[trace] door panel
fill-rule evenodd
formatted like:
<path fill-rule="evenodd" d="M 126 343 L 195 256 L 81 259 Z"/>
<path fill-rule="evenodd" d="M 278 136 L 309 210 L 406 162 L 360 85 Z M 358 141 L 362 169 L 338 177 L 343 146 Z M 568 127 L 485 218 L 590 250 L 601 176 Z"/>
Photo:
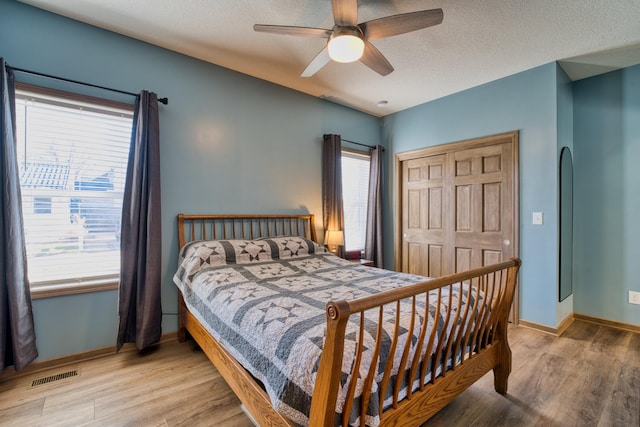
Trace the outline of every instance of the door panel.
<path fill-rule="evenodd" d="M 501 251 L 484 250 L 483 263 L 485 265 L 490 265 L 495 264 L 500 262 L 504 259 Z"/>
<path fill-rule="evenodd" d="M 407 198 L 408 206 L 408 212 L 407 227 L 410 229 L 418 229 L 422 228 L 422 209 L 421 204 L 422 198 L 421 196 L 422 190 L 418 189 L 419 190 L 408 190 Z"/>
<path fill-rule="evenodd" d="M 433 230 L 441 230 L 443 222 L 442 216 L 443 214 L 442 207 L 443 191 L 442 187 L 434 187 L 428 189 L 427 203 L 426 209 L 428 209 L 428 229 Z"/>
<path fill-rule="evenodd" d="M 472 257 L 473 252 L 471 248 L 455 247 L 456 260 L 455 267 L 453 272 L 457 273 L 471 269 L 473 264 Z"/>
<path fill-rule="evenodd" d="M 455 208 L 456 226 L 455 230 L 459 232 L 472 231 L 471 221 L 473 216 L 472 189 L 471 185 L 461 185 L 455 187 L 456 198 Z"/>
<path fill-rule="evenodd" d="M 409 243 L 407 246 L 408 270 L 406 271 L 412 274 L 422 274 L 424 263 L 420 261 L 425 258 L 421 253 L 423 246 L 418 243 Z"/>
<path fill-rule="evenodd" d="M 433 277 L 437 277 L 443 275 L 443 266 L 442 262 L 443 258 L 442 253 L 442 245 L 430 244 L 428 247 L 428 274 L 424 274 Z"/>
<path fill-rule="evenodd" d="M 483 232 L 501 232 L 501 220 L 500 216 L 501 208 L 501 183 L 488 183 L 483 185 Z"/>
<path fill-rule="evenodd" d="M 443 195 L 443 176 L 445 156 L 433 156 L 428 158 L 417 159 L 404 162 L 403 167 L 404 176 L 407 178 L 403 185 L 405 193 L 403 199 L 403 252 L 408 255 L 402 259 L 402 271 L 431 276 L 435 274 L 441 275 L 443 270 L 442 260 L 443 222 L 444 216 Z"/>

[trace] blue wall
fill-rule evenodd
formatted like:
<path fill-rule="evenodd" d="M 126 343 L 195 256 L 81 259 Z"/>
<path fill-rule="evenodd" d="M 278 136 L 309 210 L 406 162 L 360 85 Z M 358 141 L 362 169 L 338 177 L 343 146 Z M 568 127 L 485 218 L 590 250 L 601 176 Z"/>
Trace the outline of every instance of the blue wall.
<path fill-rule="evenodd" d="M 575 193 L 574 300 L 574 311 L 596 317 L 640 325 L 640 306 L 628 304 L 628 290 L 640 291 L 640 220 L 640 73 L 640 65 L 579 81 L 574 83 L 574 183 Z"/>
<path fill-rule="evenodd" d="M 177 309 L 177 290 L 170 279 L 176 267 L 177 249 L 176 214 L 181 213 L 244 213 L 309 212 L 316 215 L 321 228 L 321 142 L 323 133 L 337 133 L 347 139 L 372 144 L 380 144 L 380 122 L 378 118 L 279 86 L 43 11 L 11 0 L 0 0 L 0 56 L 13 66 L 98 84 L 136 93 L 144 88 L 169 98 L 169 106 L 160 106 L 161 138 L 162 224 L 162 272 L 163 331 L 168 332 L 178 328 L 175 313 Z M 34 313 L 40 360 L 115 344 L 117 321 L 117 291 L 34 300 Z M 18 80 L 130 102 L 130 98 L 42 79 L 38 80 L 17 73 Z"/>
<path fill-rule="evenodd" d="M 0 0 L 0 55 L 11 65 L 135 92 L 146 88 L 170 99 L 169 106 L 160 106 L 163 227 L 163 290 L 164 332 L 176 330 L 176 291 L 171 279 L 176 266 L 177 238 L 175 219 L 177 213 L 286 212 L 311 212 L 321 218 L 321 135 L 335 132 L 347 139 L 385 146 L 385 267 L 393 267 L 393 227 L 396 195 L 393 172 L 395 153 L 519 129 L 520 133 L 520 255 L 524 262 L 521 272 L 520 315 L 525 320 L 555 327 L 569 311 L 635 324 L 640 324 L 640 307 L 626 304 L 627 290 L 640 290 L 638 271 L 640 223 L 636 218 L 640 208 L 640 128 L 640 67 L 635 67 L 574 83 L 552 63 L 425 104 L 380 119 L 325 101 L 9 0 Z M 114 344 L 117 325 L 117 291 L 34 300 L 37 340 L 41 360 Z M 560 147 L 574 145 L 575 229 L 573 307 L 558 304 L 558 159 Z M 131 102 L 130 98 L 20 75 L 18 80 Z M 531 225 L 531 212 L 544 212 L 544 226 Z"/>
<path fill-rule="evenodd" d="M 388 140 L 391 162 L 396 153 L 483 136 L 516 130 L 520 131 L 520 256 L 523 260 L 520 284 L 520 317 L 529 321 L 553 327 L 557 325 L 556 313 L 557 295 L 557 74 L 556 64 L 552 63 L 403 111 L 387 117 L 383 121 L 384 138 Z M 395 213 L 390 202 L 387 207 L 388 211 L 385 233 L 386 241 L 393 242 L 393 235 L 391 215 Z M 534 211 L 544 212 L 544 225 L 532 225 L 531 216 Z M 386 265 L 393 265 L 392 253 L 386 252 Z M 395 184 L 390 182 L 388 188 L 396 201 Z M 388 170 L 393 170 L 390 162 Z"/>

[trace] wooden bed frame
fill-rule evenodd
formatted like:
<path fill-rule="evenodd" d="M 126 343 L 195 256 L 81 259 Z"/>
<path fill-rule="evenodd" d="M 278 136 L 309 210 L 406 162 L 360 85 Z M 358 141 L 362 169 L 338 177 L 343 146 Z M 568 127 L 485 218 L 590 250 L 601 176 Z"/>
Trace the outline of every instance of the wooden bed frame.
<path fill-rule="evenodd" d="M 390 371 L 390 365 L 378 360 L 380 346 L 381 326 L 378 330 L 372 359 L 385 368 L 381 385 L 381 397 L 387 389 L 392 391 L 393 404 L 380 413 L 381 426 L 419 426 L 489 371 L 494 370 L 494 386 L 497 393 L 506 394 L 508 377 L 511 370 L 511 352 L 507 339 L 507 320 L 514 293 L 520 260 L 512 259 L 506 262 L 435 279 L 352 301 L 333 301 L 326 303 L 327 331 L 311 403 L 310 426 L 333 426 L 336 421 L 335 413 L 344 349 L 345 329 L 349 320 L 360 323 L 360 344 L 364 326 L 363 313 L 373 309 L 381 320 L 389 311 L 400 307 L 399 301 L 408 298 L 412 302 L 412 327 L 419 338 L 418 347 L 426 348 L 425 354 L 435 354 L 430 360 L 420 355 L 414 357 L 408 346 L 399 344 L 397 328 L 391 344 L 391 354 L 402 354 L 401 364 L 410 372 L 411 378 L 420 378 L 419 387 L 403 398 L 399 396 L 401 375 L 395 384 Z M 180 215 L 178 219 L 179 247 L 192 240 L 223 239 L 246 239 L 287 235 L 300 235 L 316 241 L 313 215 Z M 180 293 L 179 300 L 179 340 L 184 341 L 190 335 L 199 345 L 260 426 L 294 426 L 291 421 L 274 410 L 267 394 L 254 378 L 221 344 L 216 341 L 188 310 Z M 484 298 L 475 298 L 475 303 L 461 305 L 454 315 L 450 310 L 444 318 L 441 330 L 446 331 L 450 321 L 454 325 L 461 323 L 468 326 L 453 329 L 450 336 L 437 337 L 435 326 L 429 334 L 415 303 L 416 297 L 432 290 L 450 289 L 449 304 L 454 297 L 462 301 L 460 292 L 456 295 L 451 285 L 455 283 L 464 283 L 460 288 L 472 293 L 481 288 Z M 353 404 L 355 383 L 349 385 L 343 413 L 348 414 Z M 374 369 L 369 369 L 362 398 L 367 402 L 374 377 Z M 358 370 L 363 360 L 359 344 L 355 352 L 352 372 Z M 349 421 L 340 419 L 341 426 Z M 396 311 L 396 320 L 401 315 Z M 364 424 L 364 415 L 359 418 Z M 432 300 L 438 304 L 440 298 Z"/>

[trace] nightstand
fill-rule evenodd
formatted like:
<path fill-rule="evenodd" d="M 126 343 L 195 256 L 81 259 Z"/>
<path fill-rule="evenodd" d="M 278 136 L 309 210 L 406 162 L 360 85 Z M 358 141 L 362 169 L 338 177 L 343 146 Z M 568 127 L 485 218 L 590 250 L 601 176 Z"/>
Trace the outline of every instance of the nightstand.
<path fill-rule="evenodd" d="M 360 265 L 372 267 L 374 266 L 374 262 L 372 260 L 362 259 L 352 259 L 348 261 L 355 263 L 359 263 Z"/>

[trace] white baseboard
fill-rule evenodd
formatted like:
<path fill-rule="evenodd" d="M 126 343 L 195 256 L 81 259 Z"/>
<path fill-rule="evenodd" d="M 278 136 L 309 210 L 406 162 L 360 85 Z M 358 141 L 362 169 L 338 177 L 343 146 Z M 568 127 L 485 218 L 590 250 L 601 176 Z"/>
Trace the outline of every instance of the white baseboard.
<path fill-rule="evenodd" d="M 115 345 L 113 345 L 72 354 L 43 360 L 36 360 L 19 372 L 17 372 L 12 368 L 6 369 L 0 375 L 0 380 L 26 375 L 30 375 L 37 372 L 93 359 L 115 354 Z M 172 340 L 177 341 L 177 331 L 162 334 L 159 344 Z M 119 352 L 138 351 L 134 343 L 125 343 Z"/>
<path fill-rule="evenodd" d="M 521 319 L 519 321 L 518 325 L 526 327 L 557 336 L 561 336 L 572 323 L 576 320 L 584 321 L 595 324 L 640 334 L 640 326 L 596 317 L 578 313 L 571 313 L 556 327 L 551 327 L 537 323 Z"/>

